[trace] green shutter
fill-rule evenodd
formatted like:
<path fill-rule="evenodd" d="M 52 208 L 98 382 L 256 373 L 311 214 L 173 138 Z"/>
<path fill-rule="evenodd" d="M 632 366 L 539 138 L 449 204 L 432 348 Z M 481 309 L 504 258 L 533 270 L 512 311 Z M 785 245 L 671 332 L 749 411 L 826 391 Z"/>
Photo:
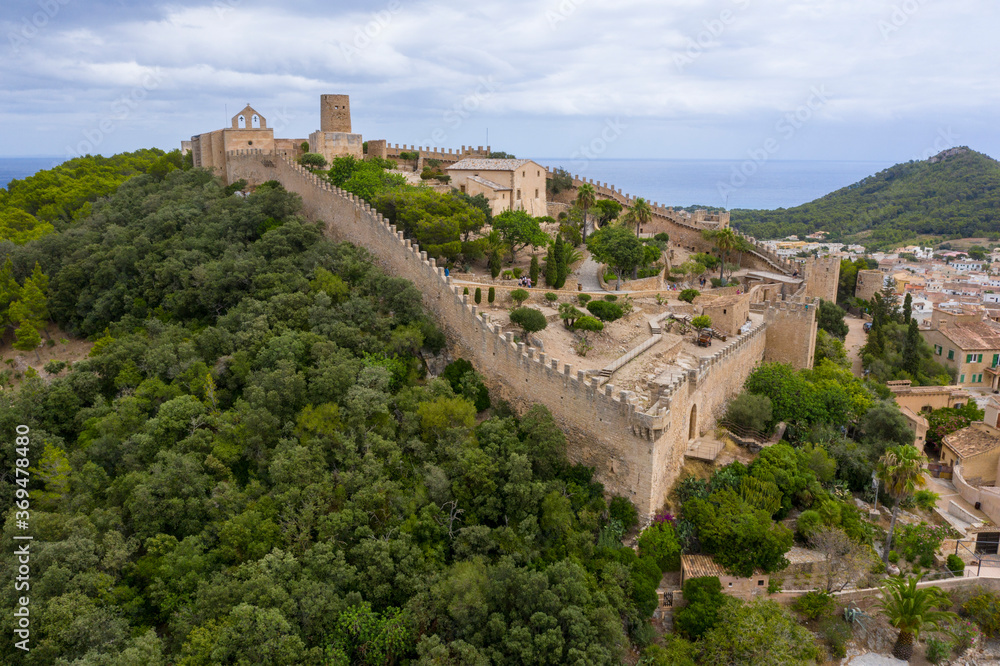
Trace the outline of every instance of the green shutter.
<path fill-rule="evenodd" d="M 960 374 L 960 378 L 959 382 L 960 384 L 965 383 L 965 376 L 963 373 L 961 376 Z"/>
<path fill-rule="evenodd" d="M 966 359 L 966 363 L 971 363 L 974 355 L 972 354 L 967 354 Z"/>
<path fill-rule="evenodd" d="M 992 363 L 992 367 L 997 367 L 1000 362 L 1000 354 L 994 354 L 993 357 Z"/>

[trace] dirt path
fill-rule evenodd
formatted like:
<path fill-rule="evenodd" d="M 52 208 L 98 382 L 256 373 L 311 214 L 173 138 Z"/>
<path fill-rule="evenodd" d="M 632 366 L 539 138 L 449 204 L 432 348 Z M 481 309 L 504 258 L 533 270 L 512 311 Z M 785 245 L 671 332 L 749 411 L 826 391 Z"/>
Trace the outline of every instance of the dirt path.
<path fill-rule="evenodd" d="M 860 350 L 866 341 L 866 335 L 863 329 L 864 320 L 847 314 L 845 321 L 850 328 L 845 340 L 845 345 L 848 358 L 851 362 L 852 366 L 852 372 L 858 377 L 863 377 L 862 361 L 860 355 Z"/>

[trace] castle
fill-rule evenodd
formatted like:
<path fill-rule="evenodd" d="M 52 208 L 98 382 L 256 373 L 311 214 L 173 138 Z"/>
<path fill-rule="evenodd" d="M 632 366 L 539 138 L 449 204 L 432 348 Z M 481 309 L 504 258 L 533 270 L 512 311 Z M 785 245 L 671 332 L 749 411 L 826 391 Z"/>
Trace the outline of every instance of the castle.
<path fill-rule="evenodd" d="M 423 293 L 425 305 L 446 332 L 452 355 L 469 359 L 486 378 L 493 393 L 510 401 L 520 410 L 543 403 L 568 435 L 570 460 L 595 468 L 596 476 L 610 493 L 630 498 L 643 516 L 651 517 L 662 505 L 680 471 L 689 444 L 711 428 L 752 370 L 762 361 L 782 361 L 803 369 L 812 366 L 816 331 L 816 298 L 835 299 L 839 274 L 838 259 L 810 259 L 803 265 L 786 263 L 757 246 L 749 258 L 763 275 L 778 275 L 785 280 L 762 281 L 747 293 L 716 305 L 728 316 L 730 306 L 740 318 L 749 312 L 755 324 L 731 338 L 717 351 L 686 367 L 676 367 L 651 382 L 645 395 L 616 389 L 560 360 L 518 342 L 480 311 L 434 260 L 363 200 L 330 184 L 295 162 L 296 150 L 285 149 L 272 137 L 273 144 L 243 146 L 225 152 L 211 164 L 228 183 L 243 179 L 251 186 L 275 179 L 302 197 L 304 216 L 325 224 L 328 236 L 367 248 L 387 272 L 408 279 Z M 727 216 L 695 216 L 654 205 L 656 222 L 682 244 L 708 249 L 700 230 L 728 223 Z M 632 202 L 634 198 L 591 180 L 600 195 Z M 454 151 L 455 163 L 469 153 Z M 802 268 L 805 280 L 790 277 Z M 380 141 L 380 151 L 384 156 L 388 145 Z"/>

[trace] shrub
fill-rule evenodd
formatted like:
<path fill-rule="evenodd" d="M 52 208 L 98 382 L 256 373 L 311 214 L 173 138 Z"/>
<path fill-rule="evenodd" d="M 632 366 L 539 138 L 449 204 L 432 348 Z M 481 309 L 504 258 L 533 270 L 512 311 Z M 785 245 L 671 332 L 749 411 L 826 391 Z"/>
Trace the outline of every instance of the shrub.
<path fill-rule="evenodd" d="M 554 293 L 550 292 L 548 292 L 544 294 L 544 298 L 548 301 L 550 302 L 554 302 L 558 300 L 558 295 Z"/>
<path fill-rule="evenodd" d="M 698 290 L 689 288 L 681 291 L 678 297 L 679 299 L 688 303 L 692 303 L 694 299 L 700 295 L 700 293 Z"/>
<path fill-rule="evenodd" d="M 529 298 L 530 293 L 524 289 L 516 289 L 511 291 L 509 295 L 511 299 L 515 302 L 519 308 L 523 302 Z"/>
<path fill-rule="evenodd" d="M 469 295 L 470 292 L 468 287 L 467 286 L 463 288 L 463 295 Z"/>
<path fill-rule="evenodd" d="M 914 495 L 914 501 L 919 508 L 925 511 L 933 511 L 940 496 L 936 493 L 929 490 L 923 489 L 917 491 Z"/>
<path fill-rule="evenodd" d="M 964 603 L 960 609 L 962 615 L 968 618 L 977 625 L 986 636 L 993 638 L 1000 638 L 1000 594 L 980 588 L 981 592 Z"/>
<path fill-rule="evenodd" d="M 612 498 L 609 507 L 609 514 L 611 518 L 619 521 L 623 526 L 627 532 L 638 525 L 638 512 L 635 506 L 629 499 L 618 496 Z"/>
<path fill-rule="evenodd" d="M 619 298 L 615 295 L 611 294 L 608 294 L 604 295 L 604 300 L 608 302 L 616 302 Z"/>
<path fill-rule="evenodd" d="M 323 155 L 316 153 L 308 153 L 308 152 L 299 157 L 299 164 L 300 164 L 309 168 L 322 168 L 326 166 L 327 162 Z"/>
<path fill-rule="evenodd" d="M 811 591 L 800 597 L 792 604 L 793 608 L 807 618 L 813 620 L 828 614 L 833 610 L 834 602 L 832 595 L 824 591 Z"/>
<path fill-rule="evenodd" d="M 56 343 L 54 339 L 49 338 L 45 343 L 47 347 L 54 347 Z"/>
<path fill-rule="evenodd" d="M 603 321 L 607 322 L 614 321 L 622 317 L 624 313 L 620 305 L 616 303 L 612 303 L 605 301 L 590 301 L 586 306 L 588 310 L 595 316 Z"/>
<path fill-rule="evenodd" d="M 47 373 L 55 375 L 60 373 L 67 365 L 65 361 L 49 361 L 44 365 L 44 369 Z"/>
<path fill-rule="evenodd" d="M 846 656 L 846 645 L 852 634 L 851 626 L 840 618 L 836 617 L 831 617 L 823 620 L 820 625 L 819 630 L 820 635 L 825 639 L 830 649 L 831 654 L 835 659 L 840 659 Z"/>
<path fill-rule="evenodd" d="M 741 428 L 765 434 L 772 417 L 772 402 L 767 396 L 744 392 L 731 401 L 727 407 L 724 419 L 738 428 Z"/>
<path fill-rule="evenodd" d="M 490 304 L 494 303 L 495 299 L 495 288 L 491 286 L 488 290 L 488 295 L 487 299 L 489 304 Z"/>
<path fill-rule="evenodd" d="M 516 267 L 512 269 L 512 273 L 515 279 L 519 279 L 523 274 L 523 268 L 519 267 Z"/>
<path fill-rule="evenodd" d="M 603 330 L 604 326 L 603 322 L 593 317 L 587 316 L 583 316 L 576 319 L 573 325 L 574 330 L 578 330 L 588 332 L 598 332 Z"/>
<path fill-rule="evenodd" d="M 580 293 L 577 298 L 580 304 L 584 306 L 590 301 L 592 300 L 592 295 Z"/>
<path fill-rule="evenodd" d="M 501 278 L 506 280 L 510 279 L 514 279 L 514 275 L 512 271 L 508 270 L 504 270 L 501 274 Z"/>
<path fill-rule="evenodd" d="M 474 301 L 477 305 L 481 304 L 482 298 L 482 292 L 481 288 L 477 287 L 474 294 Z"/>
<path fill-rule="evenodd" d="M 965 563 L 961 558 L 954 554 L 949 554 L 946 559 L 946 565 L 948 570 L 958 577 L 962 576 L 964 572 Z"/>
<path fill-rule="evenodd" d="M 823 523 L 822 517 L 818 511 L 812 510 L 806 510 L 799 515 L 796 525 L 796 534 L 804 541 L 808 540 Z"/>
<path fill-rule="evenodd" d="M 537 332 L 544 329 L 547 325 L 547 321 L 544 315 L 537 309 L 526 307 L 518 307 L 510 313 L 510 322 L 521 327 L 525 334 L 526 339 L 530 333 Z"/>
<path fill-rule="evenodd" d="M 662 232 L 654 235 L 654 240 L 662 242 L 669 242 L 669 236 L 666 232 Z"/>
<path fill-rule="evenodd" d="M 898 564 L 899 556 L 896 550 L 890 550 L 887 557 L 888 561 L 894 564 Z"/>
<path fill-rule="evenodd" d="M 945 660 L 950 656 L 952 648 L 952 643 L 933 637 L 929 637 L 926 642 L 927 647 L 926 652 L 926 656 L 929 661 L 934 664 L 938 664 Z"/>
<path fill-rule="evenodd" d="M 674 627 L 682 634 L 693 640 L 699 638 L 717 623 L 719 610 L 727 601 L 726 595 L 722 594 L 720 581 L 717 577 L 700 577 L 688 579 L 684 584 L 682 593 L 688 604 L 675 612 Z"/>
<path fill-rule="evenodd" d="M 643 530 L 638 540 L 639 554 L 644 557 L 653 557 L 662 572 L 680 570 L 680 545 L 673 526 L 667 522 L 661 522 L 651 525 Z"/>
<path fill-rule="evenodd" d="M 699 330 L 704 329 L 710 328 L 712 326 L 712 322 L 711 318 L 707 315 L 700 315 L 693 318 L 691 322 L 692 327 Z"/>

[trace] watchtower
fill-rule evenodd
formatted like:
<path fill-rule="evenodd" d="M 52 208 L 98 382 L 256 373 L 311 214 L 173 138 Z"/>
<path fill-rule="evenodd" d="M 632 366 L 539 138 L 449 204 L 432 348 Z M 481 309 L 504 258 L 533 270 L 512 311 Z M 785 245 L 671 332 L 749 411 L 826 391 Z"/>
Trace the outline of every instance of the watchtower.
<path fill-rule="evenodd" d="M 349 95 L 323 94 L 321 98 L 321 132 L 331 132 L 352 133 L 352 128 Z"/>

